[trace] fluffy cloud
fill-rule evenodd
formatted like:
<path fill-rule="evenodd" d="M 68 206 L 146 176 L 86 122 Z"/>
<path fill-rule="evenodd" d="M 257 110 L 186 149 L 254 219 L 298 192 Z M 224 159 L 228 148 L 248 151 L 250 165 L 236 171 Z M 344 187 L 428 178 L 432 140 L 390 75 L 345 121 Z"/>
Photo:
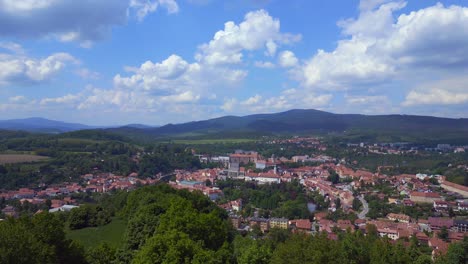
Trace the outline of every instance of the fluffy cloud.
<path fill-rule="evenodd" d="M 165 102 L 174 103 L 192 103 L 197 101 L 200 99 L 200 95 L 196 95 L 191 91 L 187 91 L 182 93 L 168 96 L 165 96 L 161 97 L 161 101 Z"/>
<path fill-rule="evenodd" d="M 448 67 L 463 68 L 468 65 L 468 29 L 466 25 L 468 24 L 468 8 L 457 6 L 444 7 L 440 2 L 434 6 L 423 9 L 406 14 L 400 16 L 394 25 L 395 29 L 388 39 L 379 39 L 376 49 L 377 52 L 384 52 L 390 55 L 393 59 L 397 60 L 396 64 L 409 65 L 415 65 L 419 67 L 432 67 L 438 69 Z"/>
<path fill-rule="evenodd" d="M 199 47 L 195 55 L 196 61 L 190 62 L 175 54 L 160 62 L 147 61 L 138 67 L 127 67 L 128 75 L 117 74 L 114 78 L 114 89 L 119 91 L 108 98 L 122 97 L 122 94 L 128 94 L 130 90 L 134 94 L 125 97 L 128 102 L 136 102 L 135 97 L 155 99 L 150 102 L 144 100 L 142 104 L 149 107 L 158 107 L 159 102 L 171 102 L 176 104 L 196 102 L 203 99 L 208 99 L 220 91 L 219 87 L 227 88 L 235 87 L 244 80 L 248 72 L 236 64 L 242 61 L 243 52 L 247 51 L 264 50 L 267 56 L 275 56 L 278 45 L 297 41 L 299 37 L 288 34 L 281 33 L 279 20 L 273 18 L 264 10 L 254 12 L 250 12 L 245 15 L 244 21 L 238 24 L 231 21 L 226 23 L 224 30 L 218 31 L 211 41 Z M 256 67 L 275 67 L 271 62 L 256 62 Z M 108 100 L 96 93 L 92 100 L 96 101 L 99 96 L 101 101 Z M 230 108 L 229 102 L 225 106 L 226 110 Z"/>
<path fill-rule="evenodd" d="M 25 52 L 21 45 L 17 44 L 19 43 L 9 42 L 0 42 L 0 48 L 7 50 L 7 51 L 12 52 L 18 54 L 24 54 Z"/>
<path fill-rule="evenodd" d="M 150 61 L 145 62 L 138 68 L 132 68 L 133 75 L 126 77 L 117 74 L 114 78 L 114 86 L 117 88 L 124 88 L 134 90 L 143 90 L 151 93 L 155 95 L 166 95 L 180 94 L 189 91 L 201 93 L 210 93 L 210 89 L 218 85 L 235 85 L 244 79 L 246 75 L 246 71 L 224 67 L 214 67 L 210 65 L 205 65 L 198 63 L 189 63 L 177 55 L 171 55 L 165 60 L 159 63 L 154 63 Z"/>
<path fill-rule="evenodd" d="M 280 66 L 285 68 L 292 67 L 296 66 L 298 64 L 298 60 L 293 52 L 287 50 L 282 52 L 281 52 L 278 57 L 278 61 Z"/>
<path fill-rule="evenodd" d="M 384 95 L 345 95 L 344 97 L 346 104 L 341 104 L 333 111 L 344 113 L 360 113 L 373 115 L 380 114 L 400 113 L 401 109 L 394 106 L 394 105 L 388 96 Z"/>
<path fill-rule="evenodd" d="M 58 104 L 72 104 L 76 103 L 81 99 L 81 95 L 69 94 L 66 95 L 61 97 L 51 98 L 45 98 L 40 101 L 40 105 L 45 105 Z"/>
<path fill-rule="evenodd" d="M 11 84 L 33 84 L 48 81 L 58 73 L 63 70 L 68 63 L 77 64 L 79 61 L 69 54 L 67 53 L 56 53 L 44 58 L 30 58 L 23 54 L 0 53 L 0 86 L 3 86 Z M 21 46 L 15 46 L 16 50 Z"/>
<path fill-rule="evenodd" d="M 98 72 L 92 71 L 86 68 L 81 68 L 75 71 L 75 73 L 79 76 L 84 79 L 99 79 L 100 75 Z"/>
<path fill-rule="evenodd" d="M 294 108 L 320 108 L 328 105 L 333 97 L 331 94 L 321 94 L 307 93 L 302 90 L 289 89 L 284 91 L 278 96 L 264 98 L 260 95 L 256 95 L 246 99 L 243 101 L 239 101 L 235 98 L 225 99 L 224 104 L 220 107 L 224 112 L 241 114 L 252 113 L 260 113 L 286 110 Z"/>
<path fill-rule="evenodd" d="M 144 19 L 148 14 L 156 11 L 159 5 L 167 9 L 168 13 L 176 13 L 180 10 L 179 9 L 177 2 L 173 0 L 155 0 L 151 1 L 145 0 L 130 0 L 130 7 L 136 10 L 136 13 L 137 17 L 140 21 Z"/>
<path fill-rule="evenodd" d="M 114 84 L 118 87 L 136 88 L 138 87 L 147 90 L 168 90 L 173 88 L 172 82 L 176 80 L 183 82 L 183 76 L 182 75 L 188 71 L 192 72 L 196 72 L 199 68 L 197 64 L 191 65 L 180 57 L 176 55 L 171 55 L 165 60 L 159 63 L 154 63 L 150 61 L 147 61 L 138 68 L 132 70 L 136 73 L 129 77 L 123 77 L 119 74 L 114 77 Z"/>
<path fill-rule="evenodd" d="M 373 96 L 346 96 L 345 98 L 347 103 L 353 105 L 360 105 L 379 104 L 386 104 L 390 102 L 389 98 L 386 96 L 380 95 L 377 95 Z"/>
<path fill-rule="evenodd" d="M 220 107 L 223 110 L 227 112 L 230 112 L 234 110 L 238 103 L 237 99 L 233 98 L 225 100 L 224 104 Z"/>
<path fill-rule="evenodd" d="M 330 52 L 319 50 L 315 56 L 308 60 L 297 73 L 297 77 L 305 87 L 313 89 L 334 90 L 359 89 L 370 84 L 377 85 L 411 71 L 434 68 L 439 70 L 444 68 L 459 69 L 466 67 L 468 60 L 468 30 L 466 26 L 468 22 L 468 8 L 457 6 L 445 7 L 440 4 L 402 15 L 395 19 L 394 12 L 405 7 L 406 2 L 372 1 L 361 1 L 360 8 L 361 12 L 358 18 L 341 21 L 337 23 L 343 28 L 342 32 L 347 38 L 339 41 L 336 49 Z"/>
<path fill-rule="evenodd" d="M 262 97 L 258 94 L 254 96 L 249 98 L 246 100 L 240 103 L 243 105 L 254 105 L 259 103 Z"/>
<path fill-rule="evenodd" d="M 265 61 L 256 61 L 254 64 L 255 67 L 262 68 L 270 69 L 275 67 L 275 64 L 271 63 L 273 62 Z"/>
<path fill-rule="evenodd" d="M 466 85 L 468 78 L 464 77 L 462 78 L 458 78 L 443 80 L 433 83 L 424 84 L 417 88 L 412 90 L 408 93 L 404 102 L 403 103 L 404 106 L 427 105 L 447 105 L 468 104 L 468 91 Z"/>
<path fill-rule="evenodd" d="M 176 13 L 178 10 L 178 6 L 175 0 L 101 0 L 97 1 L 93 0 L 70 1 L 62 0 L 24 0 L 20 1 L 14 0 L 0 0 L 0 36 L 13 36 L 18 37 L 33 38 L 53 36 L 62 41 L 80 41 L 84 47 L 88 46 L 94 41 L 101 39 L 110 33 L 112 26 L 125 24 L 127 20 L 128 14 L 135 14 L 140 21 L 148 14 L 156 11 L 158 7 L 163 7 L 170 13 Z"/>
<path fill-rule="evenodd" d="M 126 72 L 116 74 L 113 79 L 113 86 L 106 89 L 91 87 L 86 88 L 83 92 L 54 98 L 45 98 L 39 102 L 39 106 L 52 108 L 60 105 L 80 110 L 84 112 L 95 111 L 103 112 L 108 111 L 119 111 L 120 113 L 157 112 L 182 114 L 182 121 L 194 116 L 203 117 L 203 110 L 209 116 L 219 113 L 220 104 L 217 98 L 228 98 L 234 94 L 248 73 L 242 66 L 236 63 L 242 61 L 243 52 L 259 51 L 270 57 L 275 57 L 278 47 L 299 40 L 300 36 L 281 33 L 279 20 L 272 18 L 264 9 L 256 12 L 249 12 L 241 23 L 227 22 L 223 31 L 218 31 L 210 42 L 199 46 L 195 55 L 195 60 L 191 62 L 178 55 L 174 54 L 161 61 L 156 62 L 148 60 L 140 65 L 125 67 Z M 267 111 L 285 109 L 293 105 L 299 98 L 293 98 L 293 94 L 285 94 L 278 97 L 264 99 L 258 94 L 241 102 L 236 99 L 226 100 L 221 107 L 227 111 L 235 110 L 240 106 L 250 111 Z M 84 77 L 88 77 L 92 75 L 90 71 L 85 69 L 80 69 L 76 73 Z M 257 62 L 257 67 L 275 67 L 272 62 Z M 325 98 L 321 97 L 314 98 L 308 97 L 309 103 L 314 104 Z"/>
<path fill-rule="evenodd" d="M 18 96 L 10 97 L 8 101 L 12 103 L 22 103 L 27 101 L 27 98 L 25 96 L 19 95 Z"/>
<path fill-rule="evenodd" d="M 233 64 L 237 64 L 242 61 L 243 51 L 252 51 L 266 48 L 266 55 L 273 56 L 276 52 L 278 45 L 294 42 L 300 40 L 300 35 L 285 34 L 280 32 L 280 21 L 272 17 L 263 9 L 258 11 L 250 12 L 245 15 L 244 21 L 237 25 L 232 21 L 226 22 L 223 30 L 216 32 L 213 38 L 210 42 L 200 46 L 196 58 L 199 62 L 212 65 Z"/>

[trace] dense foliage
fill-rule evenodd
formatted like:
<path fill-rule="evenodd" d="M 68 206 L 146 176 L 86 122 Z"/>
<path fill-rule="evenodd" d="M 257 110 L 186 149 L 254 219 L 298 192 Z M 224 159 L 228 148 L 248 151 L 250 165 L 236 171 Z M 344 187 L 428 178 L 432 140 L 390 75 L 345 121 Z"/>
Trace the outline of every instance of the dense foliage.
<path fill-rule="evenodd" d="M 297 180 L 290 183 L 284 182 L 277 184 L 272 184 L 258 185 L 255 183 L 238 180 L 228 179 L 224 181 L 217 181 L 217 185 L 223 192 L 225 196 L 225 201 L 234 200 L 241 198 L 245 207 L 243 213 L 246 216 L 253 216 L 256 207 L 260 209 L 261 216 L 266 217 L 285 217 L 289 219 L 309 218 L 310 214 L 307 207 L 308 197 L 306 197 L 303 187 Z"/>
<path fill-rule="evenodd" d="M 82 248 L 71 240 L 66 240 L 65 235 L 63 221 L 55 215 L 47 213 L 40 213 L 31 218 L 27 217 L 18 219 L 10 219 L 0 222 L 0 263 L 32 264 L 35 263 L 41 264 L 46 263 L 85 263 L 84 252 Z"/>
<path fill-rule="evenodd" d="M 111 218 L 110 217 L 110 213 L 106 210 L 104 210 L 101 206 L 89 205 L 84 205 L 77 208 L 71 210 L 68 216 L 68 220 L 70 229 L 78 229 L 88 227 L 101 226 L 106 224 L 110 222 Z"/>

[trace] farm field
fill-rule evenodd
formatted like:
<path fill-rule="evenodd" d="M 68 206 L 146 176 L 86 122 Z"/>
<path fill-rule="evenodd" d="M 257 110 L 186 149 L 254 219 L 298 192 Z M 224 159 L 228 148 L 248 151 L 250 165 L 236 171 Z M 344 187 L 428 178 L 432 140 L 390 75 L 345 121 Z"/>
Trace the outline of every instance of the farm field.
<path fill-rule="evenodd" d="M 108 224 L 104 226 L 94 227 L 90 227 L 77 230 L 67 230 L 67 238 L 74 240 L 82 244 L 86 248 L 94 247 L 98 245 L 103 242 L 105 242 L 111 246 L 118 248 L 122 244 L 126 227 L 126 223 L 124 220 L 117 218 L 113 218 L 113 220 Z"/>
<path fill-rule="evenodd" d="M 22 163 L 29 162 L 33 162 L 40 161 L 48 159 L 48 157 L 35 155 L 27 154 L 0 154 L 0 164 Z"/>

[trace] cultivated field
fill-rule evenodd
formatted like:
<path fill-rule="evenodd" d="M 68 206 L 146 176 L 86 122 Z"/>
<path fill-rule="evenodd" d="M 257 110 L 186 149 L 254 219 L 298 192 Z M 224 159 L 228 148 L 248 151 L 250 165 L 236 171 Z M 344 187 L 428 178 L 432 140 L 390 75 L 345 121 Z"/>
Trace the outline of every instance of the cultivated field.
<path fill-rule="evenodd" d="M 22 163 L 29 162 L 34 162 L 44 160 L 48 158 L 49 157 L 35 155 L 27 154 L 0 154 L 0 164 Z"/>

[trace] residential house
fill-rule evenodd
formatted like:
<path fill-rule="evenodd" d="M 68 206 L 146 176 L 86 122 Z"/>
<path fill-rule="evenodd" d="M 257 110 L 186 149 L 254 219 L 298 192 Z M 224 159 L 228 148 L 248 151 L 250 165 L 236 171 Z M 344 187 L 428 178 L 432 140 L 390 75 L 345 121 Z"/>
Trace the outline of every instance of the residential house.
<path fill-rule="evenodd" d="M 457 232 L 461 232 L 463 233 L 468 232 L 468 220 L 464 220 L 458 219 L 460 220 L 454 220 L 454 226 L 451 228 L 453 229 Z"/>
<path fill-rule="evenodd" d="M 410 217 L 408 215 L 402 214 L 389 213 L 387 216 L 387 217 L 389 220 L 401 222 L 405 223 L 409 223 L 410 221 Z"/>
<path fill-rule="evenodd" d="M 3 210 L 2 208 L 2 213 L 6 216 L 13 217 L 15 218 L 19 216 L 19 214 L 13 206 L 6 206 Z"/>
<path fill-rule="evenodd" d="M 430 246 L 433 250 L 432 253 L 432 257 L 434 260 L 437 256 L 442 255 L 446 253 L 448 249 L 448 243 L 438 238 L 437 238 L 433 237 L 435 238 L 430 238 L 428 242 L 429 248 Z"/>
<path fill-rule="evenodd" d="M 448 229 L 452 228 L 454 225 L 454 220 L 449 218 L 433 217 L 429 217 L 428 219 L 428 223 L 432 230 L 439 230 L 443 227 L 445 227 Z"/>
<path fill-rule="evenodd" d="M 284 218 L 271 218 L 270 221 L 270 228 L 277 228 L 284 229 L 288 229 L 289 225 L 288 224 L 288 219 Z"/>
<path fill-rule="evenodd" d="M 34 198 L 35 194 L 35 191 L 28 188 L 20 188 L 14 197 L 14 198 L 19 199 L 25 198 L 28 199 Z"/>
<path fill-rule="evenodd" d="M 241 217 L 236 215 L 229 215 L 229 219 L 234 228 L 236 228 L 236 229 L 240 228 L 241 222 Z"/>
<path fill-rule="evenodd" d="M 350 220 L 338 220 L 337 222 L 337 226 L 340 230 L 345 231 L 354 231 L 355 227 L 354 226 Z"/>
<path fill-rule="evenodd" d="M 409 199 L 404 199 L 403 201 L 403 205 L 406 206 L 413 207 L 415 204 L 416 203 Z"/>
<path fill-rule="evenodd" d="M 289 225 L 293 230 L 293 232 L 295 232 L 310 233 L 312 230 L 312 224 L 309 219 L 297 219 L 295 220 L 291 220 L 289 221 Z"/>
<path fill-rule="evenodd" d="M 433 206 L 434 210 L 438 212 L 447 212 L 449 208 L 449 203 L 446 201 L 438 200 L 440 201 L 434 201 Z"/>
<path fill-rule="evenodd" d="M 445 177 L 441 177 L 440 182 L 441 183 L 440 186 L 444 189 L 448 191 L 457 193 L 463 196 L 464 197 L 468 197 L 468 187 L 450 182 L 445 180 Z"/>
<path fill-rule="evenodd" d="M 458 202 L 457 209 L 459 211 L 468 211 L 468 203 L 466 202 Z"/>
<path fill-rule="evenodd" d="M 267 232 L 269 229 L 270 228 L 268 219 L 263 218 L 253 217 L 254 218 L 250 218 L 249 223 L 251 228 L 256 225 L 259 227 L 262 232 Z"/>
<path fill-rule="evenodd" d="M 416 203 L 433 203 L 436 201 L 441 200 L 441 196 L 437 193 L 429 192 L 411 192 L 410 195 L 410 200 Z"/>
<path fill-rule="evenodd" d="M 75 208 L 77 208 L 80 206 L 70 205 L 63 205 L 63 206 L 55 208 L 49 209 L 50 214 L 51 213 L 58 212 L 68 212 Z"/>

